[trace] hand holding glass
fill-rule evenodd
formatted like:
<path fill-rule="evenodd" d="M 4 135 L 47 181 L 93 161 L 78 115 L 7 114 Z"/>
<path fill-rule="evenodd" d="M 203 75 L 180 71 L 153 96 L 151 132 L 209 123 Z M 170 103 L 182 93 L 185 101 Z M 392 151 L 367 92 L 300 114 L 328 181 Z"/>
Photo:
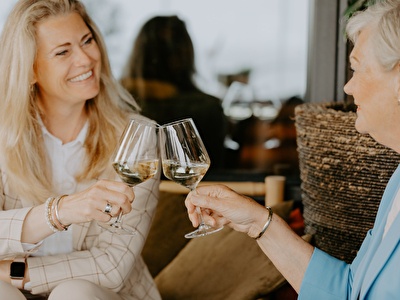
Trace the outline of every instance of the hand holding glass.
<path fill-rule="evenodd" d="M 210 165 L 210 159 L 198 132 L 193 120 L 189 118 L 171 123 L 161 126 L 160 130 L 162 164 L 164 175 L 169 179 L 184 186 L 194 192 L 196 187 L 206 173 Z M 210 234 L 221 230 L 223 227 L 215 228 L 204 223 L 200 209 L 201 208 L 197 208 L 201 222 L 197 230 L 185 235 L 186 238 L 193 238 Z"/>
<path fill-rule="evenodd" d="M 159 159 L 158 148 L 157 125 L 143 120 L 135 120 L 131 119 L 124 131 L 113 157 L 112 164 L 115 171 L 125 183 L 132 187 L 154 177 L 157 172 Z M 135 234 L 135 231 L 123 226 L 122 221 L 122 210 L 119 215 L 113 223 L 107 224 L 99 224 L 104 228 L 114 233 L 129 235 Z"/>

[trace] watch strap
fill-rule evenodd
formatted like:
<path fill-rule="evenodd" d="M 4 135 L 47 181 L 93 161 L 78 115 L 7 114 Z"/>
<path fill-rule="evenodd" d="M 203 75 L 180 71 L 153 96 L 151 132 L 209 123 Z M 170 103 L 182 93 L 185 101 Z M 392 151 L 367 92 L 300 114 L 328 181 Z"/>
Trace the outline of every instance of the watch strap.
<path fill-rule="evenodd" d="M 20 278 L 14 278 L 10 277 L 11 281 L 11 284 L 15 287 L 22 290 L 24 287 L 24 277 Z M 21 262 L 26 264 L 26 258 L 22 257 L 17 257 L 12 261 L 15 262 Z"/>

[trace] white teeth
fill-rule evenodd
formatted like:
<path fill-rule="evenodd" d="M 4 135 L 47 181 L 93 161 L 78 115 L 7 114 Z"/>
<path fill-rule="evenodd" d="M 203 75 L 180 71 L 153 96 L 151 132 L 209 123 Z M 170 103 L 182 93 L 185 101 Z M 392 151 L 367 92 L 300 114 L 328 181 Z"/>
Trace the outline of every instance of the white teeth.
<path fill-rule="evenodd" d="M 78 76 L 69 80 L 72 82 L 77 82 L 85 80 L 90 77 L 93 73 L 94 72 L 90 71 L 86 73 Z"/>

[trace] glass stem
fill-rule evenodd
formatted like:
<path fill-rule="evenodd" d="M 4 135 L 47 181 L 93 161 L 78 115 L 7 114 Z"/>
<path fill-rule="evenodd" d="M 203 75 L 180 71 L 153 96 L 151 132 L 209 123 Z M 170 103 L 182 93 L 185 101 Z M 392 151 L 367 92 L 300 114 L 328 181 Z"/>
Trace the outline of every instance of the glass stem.
<path fill-rule="evenodd" d="M 123 212 L 122 214 L 122 209 L 121 211 L 117 217 L 114 223 L 114 225 L 117 225 L 121 223 Z"/>
<path fill-rule="evenodd" d="M 205 223 L 203 218 L 201 209 L 200 207 L 196 207 L 196 210 L 199 216 L 200 220 L 199 228 L 201 228 L 205 226 Z"/>
<path fill-rule="evenodd" d="M 112 226 L 117 227 L 121 226 L 122 224 L 122 218 L 123 214 L 122 210 L 121 210 L 116 219 L 112 224 Z M 132 188 L 135 186 L 131 184 L 128 184 L 128 186 L 130 186 Z"/>
<path fill-rule="evenodd" d="M 200 221 L 200 223 L 198 227 L 200 230 L 204 227 L 206 226 L 206 225 L 203 218 L 202 213 L 202 211 L 200 207 L 196 207 L 196 211 L 199 217 Z M 197 194 L 197 191 L 195 186 L 191 191 Z"/>

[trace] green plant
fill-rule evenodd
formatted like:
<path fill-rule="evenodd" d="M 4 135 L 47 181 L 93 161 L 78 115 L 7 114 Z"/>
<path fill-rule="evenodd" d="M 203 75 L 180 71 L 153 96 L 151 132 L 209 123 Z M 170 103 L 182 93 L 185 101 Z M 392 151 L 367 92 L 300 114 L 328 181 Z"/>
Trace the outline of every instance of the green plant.
<path fill-rule="evenodd" d="M 344 13 L 344 17 L 345 15 L 346 19 L 350 18 L 355 12 L 363 10 L 369 6 L 377 2 L 379 0 L 348 0 L 348 6 L 345 12 Z"/>

